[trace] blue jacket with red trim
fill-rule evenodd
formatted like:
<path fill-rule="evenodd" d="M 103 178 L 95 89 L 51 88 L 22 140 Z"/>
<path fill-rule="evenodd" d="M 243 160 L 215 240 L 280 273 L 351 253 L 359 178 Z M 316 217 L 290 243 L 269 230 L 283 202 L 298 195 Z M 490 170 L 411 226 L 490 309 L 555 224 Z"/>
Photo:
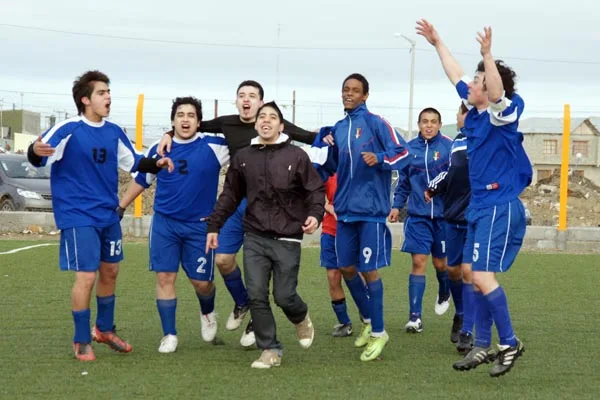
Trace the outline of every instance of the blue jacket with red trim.
<path fill-rule="evenodd" d="M 384 222 L 390 210 L 391 171 L 403 168 L 409 160 L 408 147 L 404 139 L 389 123 L 379 116 L 369 112 L 365 103 L 347 112 L 345 118 L 337 122 L 333 128 L 322 128 L 310 151 L 311 159 L 323 178 L 337 173 L 338 184 L 334 199 L 336 212 L 338 219 L 347 222 L 361 221 Z M 378 161 L 377 165 L 369 167 L 363 159 L 363 152 L 375 153 Z M 332 133 L 336 144 L 331 147 L 324 144 L 322 138 Z"/>
<path fill-rule="evenodd" d="M 443 218 L 444 209 L 443 198 L 435 197 L 429 203 L 425 203 L 424 193 L 428 188 L 430 182 L 442 172 L 448 170 L 452 144 L 452 139 L 439 132 L 436 136 L 426 141 L 421 134 L 408 143 L 411 154 L 410 161 L 399 173 L 399 178 L 394 195 L 393 208 L 401 209 L 407 202 L 407 209 L 408 215 L 436 218 Z"/>

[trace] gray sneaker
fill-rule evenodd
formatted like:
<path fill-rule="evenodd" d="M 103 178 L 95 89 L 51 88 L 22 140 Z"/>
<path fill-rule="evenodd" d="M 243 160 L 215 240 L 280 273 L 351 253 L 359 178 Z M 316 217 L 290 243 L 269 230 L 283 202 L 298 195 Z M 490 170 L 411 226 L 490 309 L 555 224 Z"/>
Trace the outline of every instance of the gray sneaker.
<path fill-rule="evenodd" d="M 483 348 L 485 347 L 474 347 L 463 359 L 458 361 L 453 364 L 453 369 L 460 371 L 465 371 L 473 369 L 482 364 L 491 362 L 495 359 L 495 355 L 491 347 Z"/>
<path fill-rule="evenodd" d="M 311 345 L 313 341 L 314 337 L 314 327 L 308 313 L 307 313 L 303 321 L 295 325 L 297 333 L 297 338 L 301 347 L 307 350 Z"/>
<path fill-rule="evenodd" d="M 251 368 L 263 369 L 267 369 L 273 367 L 280 366 L 282 356 L 281 352 L 276 350 L 267 349 L 262 352 L 260 357 L 251 364 Z"/>
<path fill-rule="evenodd" d="M 489 372 L 491 377 L 499 377 L 509 372 L 518 357 L 519 357 L 524 353 L 525 349 L 524 345 L 521 341 L 517 339 L 517 343 L 514 347 L 505 345 L 505 346 L 498 345 L 497 357 L 492 367 Z"/>
<path fill-rule="evenodd" d="M 347 337 L 352 336 L 353 332 L 353 328 L 351 323 L 347 324 L 339 324 L 335 325 L 332 334 L 333 337 Z"/>

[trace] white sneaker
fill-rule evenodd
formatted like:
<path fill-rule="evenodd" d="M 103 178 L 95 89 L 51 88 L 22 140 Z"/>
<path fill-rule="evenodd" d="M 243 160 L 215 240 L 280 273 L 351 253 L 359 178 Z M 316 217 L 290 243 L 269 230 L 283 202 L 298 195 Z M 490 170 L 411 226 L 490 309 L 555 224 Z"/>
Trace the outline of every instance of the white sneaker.
<path fill-rule="evenodd" d="M 301 347 L 307 350 L 311 345 L 313 341 L 314 337 L 314 327 L 312 322 L 307 312 L 305 319 L 301 322 L 295 325 L 297 332 L 297 338 Z"/>
<path fill-rule="evenodd" d="M 216 314 L 214 311 L 208 314 L 201 315 L 201 331 L 202 337 L 205 342 L 212 342 L 216 336 L 217 330 L 217 323 Z"/>
<path fill-rule="evenodd" d="M 246 348 L 254 346 L 256 342 L 255 336 L 253 328 L 253 322 L 254 321 L 250 320 L 247 325 L 244 331 L 240 340 L 240 342 L 241 346 L 246 347 Z"/>
<path fill-rule="evenodd" d="M 412 317 L 411 315 L 411 317 L 407 323 L 406 322 L 405 328 L 406 332 L 413 333 L 421 333 L 423 330 L 423 326 L 421 318 L 417 317 Z"/>
<path fill-rule="evenodd" d="M 267 350 L 262 351 L 260 358 L 254 361 L 251 365 L 252 368 L 267 369 L 276 366 L 280 366 L 282 357 L 280 353 L 274 350 Z"/>
<path fill-rule="evenodd" d="M 231 331 L 238 329 L 241 325 L 249 310 L 249 305 L 243 306 L 239 306 L 235 305 L 233 310 L 228 319 L 226 323 L 226 329 Z"/>
<path fill-rule="evenodd" d="M 176 351 L 178 344 L 178 339 L 176 335 L 175 335 L 170 334 L 165 336 L 161 339 L 160 344 L 158 351 L 161 353 L 171 353 Z"/>
<path fill-rule="evenodd" d="M 434 310 L 437 315 L 443 315 L 449 309 L 450 303 L 450 293 L 449 293 L 441 298 L 440 298 L 439 294 L 436 298 L 435 307 L 434 305 Z"/>

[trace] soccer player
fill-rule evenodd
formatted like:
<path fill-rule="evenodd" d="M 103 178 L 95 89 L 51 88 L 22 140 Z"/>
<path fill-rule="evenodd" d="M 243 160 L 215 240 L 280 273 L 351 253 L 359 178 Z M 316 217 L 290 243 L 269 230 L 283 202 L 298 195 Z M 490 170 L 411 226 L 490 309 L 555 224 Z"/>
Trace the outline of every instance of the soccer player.
<path fill-rule="evenodd" d="M 95 356 L 91 343 L 92 339 L 97 342 L 106 344 L 116 351 L 127 353 L 132 351 L 132 346 L 117 335 L 114 328 L 115 288 L 119 267 L 118 263 L 123 259 L 122 236 L 118 212 L 118 168 L 131 172 L 135 171 L 158 172 L 162 167 L 173 168 L 171 160 L 167 158 L 157 160 L 146 158 L 136 153 L 123 130 L 117 125 L 106 120 L 110 113 L 111 97 L 108 76 L 98 71 L 87 71 L 73 82 L 72 93 L 79 115 L 63 121 L 48 130 L 28 148 L 28 158 L 30 163 L 37 167 L 51 165 L 51 184 L 54 215 L 57 227 L 61 230 L 59 257 L 60 269 L 74 271 L 75 279 L 72 291 L 72 313 L 75 329 L 73 343 L 75 357 L 81 361 L 94 361 Z M 96 285 L 97 307 L 96 325 L 90 331 L 90 296 Z"/>
<path fill-rule="evenodd" d="M 465 129 L 471 188 L 471 198 L 467 215 L 469 240 L 473 242 L 473 254 L 472 275 L 476 301 L 475 340 L 473 349 L 461 360 L 453 364 L 456 370 L 468 370 L 491 360 L 491 328 L 494 323 L 498 332 L 499 342 L 494 363 L 489 372 L 492 377 L 498 377 L 508 372 L 524 351 L 524 345 L 514 334 L 506 295 L 496 278 L 497 273 L 506 272 L 512 265 L 522 244 L 526 226 L 524 208 L 518 196 L 531 181 L 532 167 L 522 145 L 523 136 L 518 130 L 518 123 L 524 108 L 524 101 L 515 89 L 515 72 L 502 61 L 494 59 L 491 52 L 492 32 L 491 27 L 485 27 L 483 33 L 478 33 L 477 39 L 483 60 L 478 64 L 474 79 L 469 82 L 465 79 L 463 70 L 442 41 L 431 23 L 424 19 L 417 22 L 417 32 L 435 47 L 445 72 L 469 110 L 465 120 Z"/>
<path fill-rule="evenodd" d="M 361 333 L 354 343 L 356 347 L 367 346 L 359 358 L 363 361 L 374 360 L 380 355 L 390 338 L 384 328 L 383 309 L 383 284 L 377 269 L 391 264 L 391 236 L 385 222 L 390 210 L 391 170 L 402 168 L 409 160 L 406 143 L 390 124 L 382 118 L 369 112 L 366 103 L 369 93 L 369 83 L 363 75 L 355 73 L 344 79 L 342 87 L 342 99 L 346 116 L 332 127 L 332 135 L 323 128 L 320 134 L 327 134 L 323 141 L 335 143 L 332 147 L 316 145 L 311 148 L 311 158 L 315 164 L 321 164 L 320 172 L 331 175 L 336 172 L 338 185 L 335 197 L 335 207 L 338 218 L 337 224 L 336 249 L 341 272 L 361 315 L 364 319 Z M 368 296 L 363 282 L 358 272 L 362 273 L 367 283 Z"/>
<path fill-rule="evenodd" d="M 236 255 L 242 246 L 244 231 L 242 221 L 247 204 L 245 199 L 220 231 L 219 247 L 216 251 L 215 262 L 234 301 L 234 308 L 227 321 L 226 328 L 231 331 L 239 328 L 248 311 L 248 298 L 247 291 L 242 280 L 242 275 L 236 261 Z M 247 80 L 238 84 L 236 104 L 239 114 L 221 116 L 209 121 L 202 121 L 200 129 L 203 132 L 224 134 L 229 148 L 230 158 L 234 157 L 237 151 L 249 146 L 252 139 L 257 136 L 255 125 L 258 108 L 263 105 L 264 91 L 261 85 L 257 81 Z M 285 131 L 293 140 L 309 144 L 313 142 L 316 133 L 304 130 L 283 119 Z M 254 334 L 252 330 L 252 321 L 249 322 L 240 340 L 242 346 L 249 347 L 255 344 Z M 159 155 L 163 155 L 165 151 L 170 151 L 171 139 L 170 134 L 165 134 L 159 145 Z"/>
<path fill-rule="evenodd" d="M 407 218 L 404 222 L 404 230 L 405 238 L 401 250 L 412 255 L 412 265 L 408 288 L 410 315 L 405 327 L 406 331 L 412 333 L 419 333 L 423 331 L 422 316 L 422 302 L 426 284 L 425 271 L 429 254 L 431 254 L 439 285 L 438 294 L 434 309 L 436 314 L 441 315 L 445 313 L 449 306 L 450 291 L 446 266 L 445 220 L 443 218 L 444 205 L 441 199 L 426 203 L 423 194 L 431 180 L 440 173 L 448 169 L 452 141 L 438 130 L 442 127 L 441 114 L 434 108 L 428 107 L 421 111 L 418 119 L 419 135 L 408 143 L 412 156 L 409 164 L 399 172 L 399 177 L 394 196 L 393 206 L 388 218 L 389 222 L 397 222 L 400 210 L 408 201 Z"/>
<path fill-rule="evenodd" d="M 430 181 L 429 186 L 424 194 L 426 202 L 430 202 L 433 197 L 443 194 L 444 212 L 444 217 L 446 221 L 446 238 L 447 260 L 451 290 L 456 312 L 453 321 L 450 339 L 452 343 L 456 343 L 457 350 L 461 353 L 466 353 L 471 350 L 473 342 L 474 306 L 474 296 L 471 273 L 471 263 L 473 251 L 472 243 L 466 243 L 467 231 L 467 225 L 465 214 L 471 196 L 467 152 L 467 139 L 463 132 L 464 122 L 468 110 L 462 101 L 457 114 L 457 126 L 458 132 L 452 144 L 449 170 L 440 173 L 437 177 Z"/>
<path fill-rule="evenodd" d="M 320 257 L 320 263 L 327 271 L 327 277 L 332 307 L 338 321 L 332 333 L 332 337 L 344 337 L 351 336 L 353 332 L 352 324 L 348 314 L 344 291 L 342 287 L 342 275 L 338 267 L 338 262 L 335 245 L 337 217 L 334 206 L 333 200 L 337 185 L 337 176 L 333 175 L 326 180 L 325 187 L 326 197 L 327 201 L 325 205 L 325 214 L 323 218 L 320 245 L 321 252 Z"/>
<path fill-rule="evenodd" d="M 171 111 L 171 121 L 175 137 L 170 154 L 176 168 L 172 175 L 161 171 L 157 174 L 138 174 L 121 200 L 120 207 L 124 209 L 155 180 L 157 186 L 154 203 L 154 214 L 149 238 L 150 256 L 150 270 L 156 273 L 156 302 L 163 330 L 163 334 L 158 351 L 162 353 L 174 352 L 178 345 L 176 322 L 177 299 L 175 285 L 180 263 L 194 288 L 200 304 L 201 335 L 204 341 L 211 342 L 217 334 L 217 322 L 214 310 L 215 296 L 213 251 L 205 253 L 207 226 L 206 221 L 216 202 L 220 170 L 222 166 L 229 162 L 229 152 L 223 135 L 197 133 L 202 117 L 202 106 L 200 101 L 192 97 L 182 97 L 174 99 Z M 149 149 L 148 157 L 156 157 L 158 143 Z"/>
<path fill-rule="evenodd" d="M 295 325 L 299 342 L 302 348 L 310 348 L 314 337 L 314 328 L 308 313 L 308 308 L 297 292 L 297 286 L 303 233 L 314 233 L 323 216 L 325 198 L 324 187 L 306 152 L 290 143 L 290 139 L 283 131 L 284 127 L 282 113 L 274 101 L 259 107 L 256 123 L 257 138 L 253 139 L 251 145 L 239 151 L 233 159 L 229 168 L 223 190 L 208 221 L 207 252 L 219 246 L 218 233 L 230 215 L 234 213 L 244 198 L 248 199 L 244 219 L 244 271 L 250 302 L 250 309 L 257 345 L 262 351 L 261 357 L 252 363 L 252 368 L 268 368 L 280 365 L 283 347 L 277 338 L 275 322 L 269 300 L 269 283 L 273 274 L 273 296 L 276 304 L 282 309 L 289 321 Z"/>

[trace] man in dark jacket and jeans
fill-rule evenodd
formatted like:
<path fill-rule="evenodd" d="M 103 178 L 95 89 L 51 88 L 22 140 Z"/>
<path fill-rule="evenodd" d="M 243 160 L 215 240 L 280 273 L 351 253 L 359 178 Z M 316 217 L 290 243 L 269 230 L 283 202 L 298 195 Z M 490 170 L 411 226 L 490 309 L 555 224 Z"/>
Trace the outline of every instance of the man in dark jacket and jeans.
<path fill-rule="evenodd" d="M 282 347 L 276 336 L 276 327 L 269 301 L 269 280 L 273 273 L 273 293 L 275 301 L 291 322 L 295 324 L 300 345 L 305 349 L 311 346 L 314 336 L 314 328 L 308 314 L 308 307 L 296 292 L 303 233 L 313 233 L 319 225 L 324 213 L 325 188 L 306 152 L 290 143 L 290 139 L 283 131 L 283 116 L 276 104 L 272 101 L 259 108 L 256 126 L 259 136 L 251 141 L 251 146 L 238 151 L 230 165 L 223 190 L 208 221 L 207 251 L 218 247 L 218 232 L 245 196 L 248 203 L 244 218 L 244 269 L 257 345 L 263 351 L 259 359 L 252 363 L 252 368 L 268 368 L 281 365 Z"/>

